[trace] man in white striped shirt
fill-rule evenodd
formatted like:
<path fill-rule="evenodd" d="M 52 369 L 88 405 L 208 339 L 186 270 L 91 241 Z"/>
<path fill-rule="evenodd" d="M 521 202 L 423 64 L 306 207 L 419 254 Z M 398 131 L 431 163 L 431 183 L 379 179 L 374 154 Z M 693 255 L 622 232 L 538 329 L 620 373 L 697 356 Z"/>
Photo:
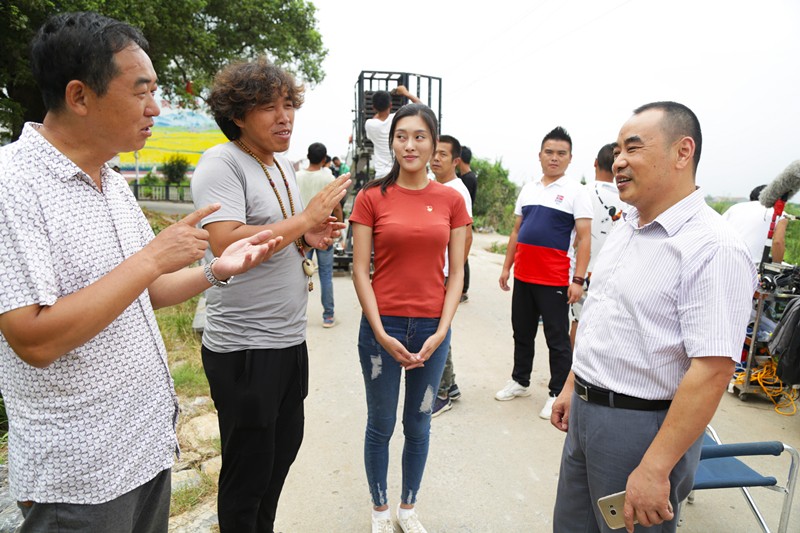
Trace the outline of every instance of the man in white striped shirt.
<path fill-rule="evenodd" d="M 676 531 L 678 503 L 691 491 L 704 429 L 715 411 L 739 358 L 756 282 L 755 271 L 746 248 L 719 215 L 705 204 L 703 194 L 694 183 L 702 142 L 699 122 L 691 109 L 673 102 L 658 102 L 639 107 L 620 130 L 613 168 L 621 199 L 634 207 L 608 238 L 597 260 L 589 295 L 578 330 L 572 371 L 552 410 L 551 424 L 566 433 L 554 517 L 554 532 L 608 531 L 595 502 L 601 497 L 626 490 L 624 515 L 627 531 L 634 531 L 634 518 L 640 522 L 635 531 Z"/>

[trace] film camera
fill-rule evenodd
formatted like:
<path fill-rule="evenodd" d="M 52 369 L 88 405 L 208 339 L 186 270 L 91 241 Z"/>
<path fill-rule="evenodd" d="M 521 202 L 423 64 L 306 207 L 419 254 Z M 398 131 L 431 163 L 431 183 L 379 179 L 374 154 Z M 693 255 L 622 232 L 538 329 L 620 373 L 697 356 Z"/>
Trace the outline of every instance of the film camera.
<path fill-rule="evenodd" d="M 764 263 L 761 270 L 760 287 L 763 291 L 786 294 L 800 294 L 800 267 L 791 265 L 785 265 L 777 263 Z"/>

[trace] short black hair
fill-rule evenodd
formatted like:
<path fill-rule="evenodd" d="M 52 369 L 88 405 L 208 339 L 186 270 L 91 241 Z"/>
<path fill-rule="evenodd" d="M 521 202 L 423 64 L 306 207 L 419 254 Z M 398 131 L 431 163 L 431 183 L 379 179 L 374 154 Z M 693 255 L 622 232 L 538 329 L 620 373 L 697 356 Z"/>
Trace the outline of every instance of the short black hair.
<path fill-rule="evenodd" d="M 762 185 L 760 185 L 756 187 L 751 191 L 750 196 L 750 201 L 758 201 L 759 199 L 760 194 L 764 188 L 766 188 L 766 184 Z"/>
<path fill-rule="evenodd" d="M 372 98 L 372 103 L 373 107 L 377 112 L 381 112 L 386 110 L 391 107 L 391 96 L 389 92 L 382 90 L 380 90 L 373 93 Z"/>
<path fill-rule="evenodd" d="M 129 24 L 106 17 L 94 12 L 73 12 L 57 14 L 51 17 L 42 25 L 31 42 L 31 62 L 33 76 L 40 89 L 45 108 L 49 111 L 58 111 L 64 107 L 66 86 L 74 79 L 83 82 L 98 96 L 102 96 L 107 92 L 109 83 L 119 72 L 113 55 L 131 46 L 136 46 L 147 52 L 148 42 L 140 31 Z"/>
<path fill-rule="evenodd" d="M 462 151 L 462 147 L 458 140 L 454 137 L 449 135 L 441 135 L 439 138 L 438 143 L 447 143 L 451 145 L 451 155 L 453 159 L 459 158 Z"/>
<path fill-rule="evenodd" d="M 466 146 L 462 146 L 461 150 L 461 154 L 460 159 L 461 157 L 462 162 L 468 165 L 471 164 L 472 154 L 472 152 L 470 148 Z"/>
<path fill-rule="evenodd" d="M 612 173 L 612 167 L 614 160 L 614 149 L 619 145 L 615 142 L 604 145 L 597 154 L 597 161 L 599 169 Z"/>
<path fill-rule="evenodd" d="M 698 119 L 694 112 L 686 106 L 677 102 L 667 101 L 661 101 L 659 102 L 654 102 L 643 105 L 634 110 L 634 115 L 650 110 L 661 110 L 664 114 L 663 124 L 662 128 L 667 137 L 669 142 L 674 142 L 680 138 L 687 136 L 692 138 L 695 142 L 694 165 L 693 173 L 695 173 L 699 164 L 702 147 L 702 134 L 700 124 Z"/>
<path fill-rule="evenodd" d="M 312 144 L 308 147 L 307 159 L 308 158 L 310 164 L 318 164 L 325 160 L 327 153 L 327 149 L 325 145 L 321 143 L 317 142 Z"/>
<path fill-rule="evenodd" d="M 540 149 L 544 146 L 545 142 L 549 140 L 564 141 L 568 142 L 570 149 L 570 153 L 572 150 L 572 140 L 570 136 L 566 130 L 560 126 L 558 126 L 552 130 L 543 138 Z"/>

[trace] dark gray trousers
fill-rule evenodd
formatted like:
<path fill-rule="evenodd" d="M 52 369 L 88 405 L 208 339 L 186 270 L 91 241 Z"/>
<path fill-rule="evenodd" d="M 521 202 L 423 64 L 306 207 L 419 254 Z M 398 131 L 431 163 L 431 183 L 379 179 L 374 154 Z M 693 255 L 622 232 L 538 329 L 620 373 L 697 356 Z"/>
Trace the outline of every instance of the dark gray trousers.
<path fill-rule="evenodd" d="M 168 528 L 171 488 L 171 469 L 166 469 L 148 482 L 110 501 L 100 504 L 38 503 L 17 503 L 24 517 L 24 523 L 17 529 L 17 533 L 166 533 Z"/>
<path fill-rule="evenodd" d="M 666 417 L 667 410 L 645 411 L 613 408 L 585 402 L 573 392 L 569 418 L 569 428 L 563 449 L 554 515 L 554 533 L 611 533 L 602 517 L 596 503 L 599 498 L 625 490 L 628 476 L 638 465 Z M 679 503 L 687 497 L 692 488 L 701 450 L 702 435 L 675 466 L 670 476 L 670 500 L 675 513 L 673 520 L 648 528 L 636 525 L 635 533 L 674 533 L 677 527 Z"/>

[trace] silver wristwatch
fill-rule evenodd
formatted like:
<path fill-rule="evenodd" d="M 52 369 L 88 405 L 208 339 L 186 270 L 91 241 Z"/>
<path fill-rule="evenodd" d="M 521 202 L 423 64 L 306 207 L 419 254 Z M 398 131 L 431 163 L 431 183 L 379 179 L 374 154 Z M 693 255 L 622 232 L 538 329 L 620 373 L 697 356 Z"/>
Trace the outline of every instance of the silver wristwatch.
<path fill-rule="evenodd" d="M 214 257 L 209 263 L 205 264 L 204 269 L 204 273 L 207 279 L 211 285 L 218 287 L 222 287 L 226 286 L 230 283 L 234 276 L 232 276 L 226 280 L 221 280 L 215 277 L 212 270 L 212 266 L 217 262 L 218 258 Z"/>

